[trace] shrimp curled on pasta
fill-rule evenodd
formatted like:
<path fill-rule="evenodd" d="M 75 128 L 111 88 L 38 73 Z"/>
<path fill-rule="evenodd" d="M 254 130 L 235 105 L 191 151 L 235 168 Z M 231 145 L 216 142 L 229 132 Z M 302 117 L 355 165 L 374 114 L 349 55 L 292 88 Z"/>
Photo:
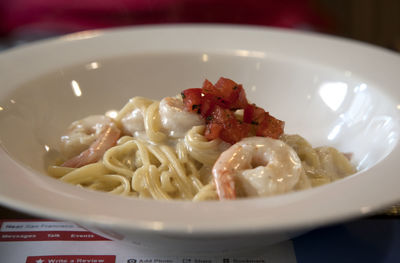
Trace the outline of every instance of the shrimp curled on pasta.
<path fill-rule="evenodd" d="M 249 137 L 241 140 L 222 153 L 212 169 L 219 199 L 236 199 L 237 193 L 237 186 L 240 185 L 245 196 L 267 196 L 279 194 L 291 191 L 297 183 L 302 173 L 301 161 L 294 150 L 283 142 L 278 140 L 267 137 Z"/>

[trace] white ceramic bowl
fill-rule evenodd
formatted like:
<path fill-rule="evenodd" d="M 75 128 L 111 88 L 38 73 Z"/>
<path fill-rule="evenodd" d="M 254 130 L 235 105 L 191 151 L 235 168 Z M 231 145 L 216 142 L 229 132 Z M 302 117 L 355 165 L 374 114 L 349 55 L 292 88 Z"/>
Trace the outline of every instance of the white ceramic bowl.
<path fill-rule="evenodd" d="M 39 216 L 73 221 L 108 234 L 115 238 L 154 248 L 200 251 L 219 251 L 265 245 L 287 239 L 297 233 L 328 224 L 368 215 L 400 200 L 400 149 L 399 145 L 400 73 L 400 57 L 392 52 L 363 44 L 325 36 L 263 28 L 210 26 L 163 26 L 130 28 L 107 31 L 87 31 L 16 48 L 0 54 L 0 141 L 0 201 L 4 205 Z M 58 139 L 69 123 L 84 116 L 121 108 L 129 98 L 138 95 L 156 99 L 176 94 L 185 88 L 199 87 L 205 78 L 215 81 L 222 75 L 243 84 L 250 100 L 264 107 L 274 115 L 286 121 L 286 133 L 300 133 L 315 145 L 330 145 L 354 154 L 354 161 L 361 172 L 331 184 L 309 190 L 269 198 L 245 199 L 236 201 L 195 203 L 182 201 L 165 202 L 121 197 L 81 189 L 55 180 L 45 174 L 47 159 L 56 148 Z"/>

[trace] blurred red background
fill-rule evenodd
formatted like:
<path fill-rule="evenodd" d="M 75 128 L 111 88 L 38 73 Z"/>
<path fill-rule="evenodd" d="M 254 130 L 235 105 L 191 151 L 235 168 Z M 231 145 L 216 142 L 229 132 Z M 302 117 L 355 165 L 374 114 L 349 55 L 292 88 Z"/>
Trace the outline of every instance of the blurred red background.
<path fill-rule="evenodd" d="M 131 0 L 1 0 L 0 5 L 0 34 L 4 37 L 8 37 L 25 39 L 36 38 L 67 33 L 89 29 L 134 25 L 169 23 L 217 23 L 240 24 L 269 26 L 326 31 L 330 29 L 327 15 L 317 12 L 307 0 L 284 0 L 278 1 L 268 0 Z"/>
<path fill-rule="evenodd" d="M 363 41 L 393 49 L 400 50 L 400 0 L 283 0 L 278 1 L 268 0 L 0 0 L 0 44 L 7 42 L 11 45 L 19 42 L 23 42 L 89 29 L 136 25 L 170 23 L 221 23 L 269 26 L 318 31 Z"/>

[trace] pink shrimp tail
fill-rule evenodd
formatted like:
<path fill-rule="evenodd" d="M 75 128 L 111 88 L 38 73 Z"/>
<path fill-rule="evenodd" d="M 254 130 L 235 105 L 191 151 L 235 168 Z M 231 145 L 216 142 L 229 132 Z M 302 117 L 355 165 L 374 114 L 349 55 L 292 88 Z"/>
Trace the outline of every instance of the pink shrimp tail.
<path fill-rule="evenodd" d="M 231 175 L 226 174 L 217 176 L 214 174 L 215 184 L 216 184 L 217 192 L 219 199 L 222 200 L 226 199 L 228 200 L 232 200 L 236 199 L 236 195 L 235 184 L 233 176 Z"/>
<path fill-rule="evenodd" d="M 120 130 L 113 125 L 110 125 L 105 127 L 99 135 L 98 139 L 91 144 L 89 148 L 78 155 L 66 161 L 60 166 L 66 167 L 77 168 L 99 161 L 107 150 L 115 145 L 120 136 Z"/>

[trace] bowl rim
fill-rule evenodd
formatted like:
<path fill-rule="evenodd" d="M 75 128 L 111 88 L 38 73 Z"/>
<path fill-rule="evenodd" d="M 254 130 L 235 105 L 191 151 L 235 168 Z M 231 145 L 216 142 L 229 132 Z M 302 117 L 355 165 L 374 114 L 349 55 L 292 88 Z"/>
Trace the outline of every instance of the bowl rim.
<path fill-rule="evenodd" d="M 400 200 L 400 195 L 395 186 L 400 184 L 400 177 L 396 178 L 400 148 L 397 142 L 391 153 L 368 170 L 330 184 L 308 190 L 268 198 L 246 199 L 233 201 L 195 203 L 186 201 L 165 201 L 139 200 L 123 197 L 118 197 L 76 188 L 48 178 L 41 178 L 47 184 L 56 185 L 61 192 L 47 189 L 43 186 L 30 190 L 34 194 L 45 193 L 53 197 L 51 202 L 44 197 L 36 197 L 32 199 L 25 195 L 11 194 L 0 186 L 0 204 L 39 216 L 72 221 L 88 225 L 112 227 L 118 229 L 128 229 L 140 232 L 152 231 L 167 234 L 200 236 L 246 234 L 252 234 L 309 228 L 372 214 Z M 101 54 L 111 57 L 122 55 L 127 52 L 131 54 L 155 53 L 211 53 L 260 57 L 279 55 L 339 69 L 353 68 L 356 75 L 367 76 L 371 82 L 380 83 L 387 87 L 385 91 L 398 105 L 400 100 L 400 92 L 396 90 L 395 84 L 400 82 L 396 69 L 400 68 L 400 56 L 392 51 L 356 41 L 315 33 L 263 27 L 207 24 L 208 25 L 173 25 L 141 26 L 102 30 L 84 31 L 20 46 L 0 53 L 0 75 L 5 88 L 0 91 L 0 99 L 16 87 L 42 73 L 49 72 L 55 64 L 70 65 L 95 58 Z M 12 173 L 18 178 L 30 178 L 26 183 L 34 183 L 29 175 L 42 176 L 37 172 L 22 166 L 8 155 L 4 145 L 0 141 L 0 178 Z M 376 185 L 369 195 L 355 191 L 359 185 Z M 51 56 L 65 50 L 73 50 L 83 57 L 71 56 Z M 104 211 L 101 206 L 92 204 L 100 201 L 113 212 Z M 74 196 L 75 205 L 60 203 L 69 199 Z M 377 71 L 375 65 L 385 65 L 385 73 Z M 123 208 L 131 204 L 138 213 Z M 365 57 L 376 64 L 365 66 Z M 177 38 L 184 39 L 183 44 L 177 45 Z M 157 211 L 168 211 L 167 215 L 159 215 Z M 214 39 L 209 43 L 204 43 L 204 39 Z M 232 43 L 234 39 L 242 39 L 237 43 Z M 9 63 L 20 66 L 10 68 Z M 14 78 L 17 74 L 22 76 L 18 79 Z M 40 57 L 41 63 L 35 63 Z M 375 174 L 382 174 L 380 179 Z"/>

